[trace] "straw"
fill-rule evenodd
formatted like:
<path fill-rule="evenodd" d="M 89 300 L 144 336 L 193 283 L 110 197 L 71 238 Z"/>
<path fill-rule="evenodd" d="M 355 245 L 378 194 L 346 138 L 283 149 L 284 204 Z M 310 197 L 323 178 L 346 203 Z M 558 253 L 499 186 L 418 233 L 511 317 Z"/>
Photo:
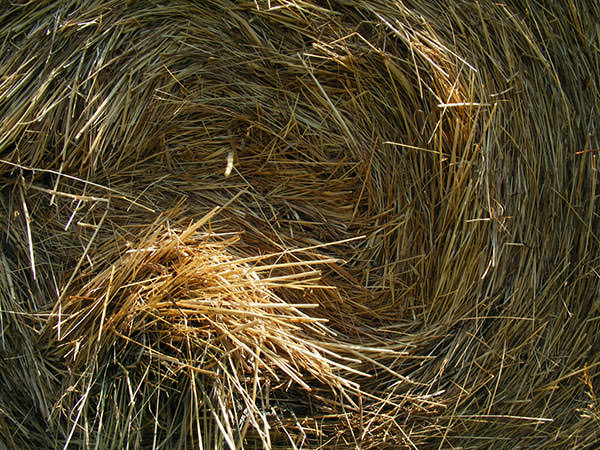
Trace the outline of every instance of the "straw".
<path fill-rule="evenodd" d="M 598 34 L 599 6 L 594 2 L 415 2 L 363 1 L 141 2 L 48 0 L 0 6 L 0 232 L 0 448 L 269 448 L 294 449 L 467 448 L 594 448 L 600 441 L 598 422 L 600 239 L 598 168 L 600 92 Z"/>

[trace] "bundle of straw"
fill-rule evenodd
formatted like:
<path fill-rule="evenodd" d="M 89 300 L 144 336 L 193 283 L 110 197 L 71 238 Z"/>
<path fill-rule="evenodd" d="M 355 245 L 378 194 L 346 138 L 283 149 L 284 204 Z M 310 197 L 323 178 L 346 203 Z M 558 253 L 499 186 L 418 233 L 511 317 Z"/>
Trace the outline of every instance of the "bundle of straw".
<path fill-rule="evenodd" d="M 600 89 L 600 8 L 596 2 L 492 2 L 290 1 L 122 2 L 114 0 L 64 1 L 46 0 L 0 5 L 0 187 L 2 247 L 0 273 L 0 448 L 295 448 L 594 448 L 600 444 L 598 389 L 600 358 L 600 215 L 597 208 Z"/>

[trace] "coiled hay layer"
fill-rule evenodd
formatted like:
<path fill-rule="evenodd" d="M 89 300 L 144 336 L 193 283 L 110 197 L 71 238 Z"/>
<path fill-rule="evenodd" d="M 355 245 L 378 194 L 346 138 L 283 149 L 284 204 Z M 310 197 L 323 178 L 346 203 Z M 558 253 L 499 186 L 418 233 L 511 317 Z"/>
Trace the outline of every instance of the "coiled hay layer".
<path fill-rule="evenodd" d="M 0 448 L 278 448 L 283 449 L 482 448 L 592 448 L 600 444 L 598 392 L 600 376 L 600 232 L 598 171 L 600 91 L 600 8 L 598 2 L 386 1 L 53 1 L 7 2 L 0 9 L 0 187 L 2 248 L 0 268 Z"/>

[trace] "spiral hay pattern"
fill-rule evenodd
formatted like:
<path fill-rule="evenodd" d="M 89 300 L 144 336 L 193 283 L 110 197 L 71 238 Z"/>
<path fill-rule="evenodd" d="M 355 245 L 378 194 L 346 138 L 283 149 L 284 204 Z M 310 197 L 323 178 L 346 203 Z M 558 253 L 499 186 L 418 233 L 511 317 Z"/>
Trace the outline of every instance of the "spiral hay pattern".
<path fill-rule="evenodd" d="M 600 91 L 600 5 L 593 1 L 317 1 L 46 1 L 15 2 L 0 7 L 0 187 L 2 247 L 0 273 L 0 448 L 200 449 L 594 448 L 600 444 L 600 340 L 600 229 L 598 171 Z"/>

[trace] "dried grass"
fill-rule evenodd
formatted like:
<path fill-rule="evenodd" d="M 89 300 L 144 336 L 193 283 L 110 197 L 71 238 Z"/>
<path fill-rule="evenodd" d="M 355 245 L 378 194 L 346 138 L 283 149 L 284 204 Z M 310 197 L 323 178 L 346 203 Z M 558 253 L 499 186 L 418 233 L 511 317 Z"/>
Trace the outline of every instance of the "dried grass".
<path fill-rule="evenodd" d="M 23 1 L 0 7 L 0 187 L 2 247 L 0 271 L 0 448 L 362 448 L 593 448 L 599 444 L 600 219 L 597 206 L 600 90 L 600 9 L 595 2 L 397 2 L 383 1 L 127 2 Z"/>

